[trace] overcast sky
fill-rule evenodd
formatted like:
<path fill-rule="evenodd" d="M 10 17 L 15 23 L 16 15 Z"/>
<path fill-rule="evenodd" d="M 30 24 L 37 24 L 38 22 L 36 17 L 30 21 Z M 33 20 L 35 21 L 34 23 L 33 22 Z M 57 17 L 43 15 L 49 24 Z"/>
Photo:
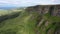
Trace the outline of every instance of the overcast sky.
<path fill-rule="evenodd" d="M 0 0 L 0 7 L 6 6 L 10 7 L 8 6 L 13 6 L 20 7 L 18 6 L 22 7 L 20 6 L 26 6 L 37 5 L 41 5 L 52 4 L 60 4 L 60 0 Z"/>

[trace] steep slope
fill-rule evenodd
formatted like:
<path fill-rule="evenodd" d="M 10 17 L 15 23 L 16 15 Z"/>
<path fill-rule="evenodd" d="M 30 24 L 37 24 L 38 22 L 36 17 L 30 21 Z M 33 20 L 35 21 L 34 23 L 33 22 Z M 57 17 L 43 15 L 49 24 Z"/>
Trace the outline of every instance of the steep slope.
<path fill-rule="evenodd" d="M 34 32 L 35 26 L 37 21 L 35 21 L 39 19 L 37 19 L 39 15 L 38 13 L 33 13 L 29 14 L 28 12 L 22 12 L 18 17 L 14 18 L 8 19 L 0 23 L 0 34 L 35 34 L 35 30 Z"/>
<path fill-rule="evenodd" d="M 56 16 L 60 16 L 60 5 L 39 5 L 35 6 L 27 7 L 26 11 L 33 12 L 31 11 L 37 12 L 41 14 L 45 14 L 49 12 L 51 14 L 49 15 Z"/>
<path fill-rule="evenodd" d="M 27 8 L 26 11 L 30 13 L 32 12 L 36 12 L 41 15 L 42 19 L 41 19 L 37 21 L 41 21 L 36 23 L 39 23 L 36 25 L 38 30 L 35 31 L 37 31 L 36 34 L 60 34 L 59 31 L 60 33 L 60 24 L 59 26 L 60 22 L 60 5 L 42 5 L 44 6 L 40 5 L 36 5 L 38 6 L 32 6 Z"/>
<path fill-rule="evenodd" d="M 25 9 L 25 11 L 18 12 L 17 14 L 16 13 L 11 15 L 9 15 L 10 19 L 7 17 L 8 19 L 5 20 L 1 22 L 0 22 L 0 34 L 60 34 L 60 16 L 57 15 L 60 15 L 60 14 L 57 14 L 58 13 L 58 10 L 57 13 L 55 13 L 56 11 L 53 11 L 54 9 L 56 7 L 57 8 L 55 5 L 54 6 L 52 6 L 52 9 L 51 6 L 40 6 L 39 4 L 38 6 L 32 6 L 32 7 L 29 7 Z M 47 11 L 45 11 L 45 8 L 46 8 Z M 15 17 L 15 15 L 19 15 Z M 13 16 L 13 18 L 10 17 Z M 46 7 L 48 7 L 47 9 Z M 55 7 L 53 8 L 53 7 Z M 53 15 L 53 14 L 55 14 Z M 43 7 L 43 8 L 42 8 Z M 44 7 L 45 7 L 45 8 Z"/>

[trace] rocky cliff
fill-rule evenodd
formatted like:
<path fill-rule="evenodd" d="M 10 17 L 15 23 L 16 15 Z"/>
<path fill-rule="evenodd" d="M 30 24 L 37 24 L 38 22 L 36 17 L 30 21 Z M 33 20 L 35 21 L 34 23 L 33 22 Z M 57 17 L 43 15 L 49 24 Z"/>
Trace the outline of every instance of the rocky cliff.
<path fill-rule="evenodd" d="M 25 8 L 27 9 L 25 10 L 29 13 L 35 12 L 41 15 L 41 20 L 40 18 L 39 20 L 40 16 L 39 18 L 38 16 L 39 21 L 38 19 L 37 23 L 36 27 L 40 29 L 38 31 L 36 28 L 36 34 L 60 34 L 60 24 L 59 26 L 60 22 L 60 5 L 36 5 L 38 6 L 33 6 Z M 45 15 L 47 16 L 44 16 Z"/>
<path fill-rule="evenodd" d="M 31 11 L 37 12 L 41 14 L 51 13 L 50 14 L 50 15 L 55 16 L 60 16 L 60 5 L 39 5 L 35 6 L 27 7 L 26 11 L 33 12 Z"/>

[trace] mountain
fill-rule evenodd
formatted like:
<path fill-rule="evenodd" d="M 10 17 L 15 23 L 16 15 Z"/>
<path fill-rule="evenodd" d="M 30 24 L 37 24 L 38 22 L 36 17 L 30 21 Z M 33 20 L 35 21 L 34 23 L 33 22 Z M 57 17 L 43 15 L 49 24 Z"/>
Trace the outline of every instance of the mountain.
<path fill-rule="evenodd" d="M 38 5 L 36 6 L 31 6 L 26 8 L 19 12 L 14 12 L 10 14 L 5 15 L 3 16 L 4 15 L 0 16 L 0 34 L 60 34 L 60 9 L 59 11 L 60 5 Z"/>

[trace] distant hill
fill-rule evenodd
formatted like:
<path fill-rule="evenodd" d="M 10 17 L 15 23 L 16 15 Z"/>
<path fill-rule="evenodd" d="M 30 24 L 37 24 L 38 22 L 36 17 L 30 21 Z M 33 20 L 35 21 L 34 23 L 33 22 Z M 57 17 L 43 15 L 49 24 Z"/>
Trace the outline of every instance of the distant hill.
<path fill-rule="evenodd" d="M 0 7 L 0 11 L 2 8 L 2 10 L 6 10 L 15 9 L 23 9 L 27 7 Z"/>
<path fill-rule="evenodd" d="M 0 7 L 0 9 L 8 10 L 9 9 L 13 9 L 17 7 Z"/>

